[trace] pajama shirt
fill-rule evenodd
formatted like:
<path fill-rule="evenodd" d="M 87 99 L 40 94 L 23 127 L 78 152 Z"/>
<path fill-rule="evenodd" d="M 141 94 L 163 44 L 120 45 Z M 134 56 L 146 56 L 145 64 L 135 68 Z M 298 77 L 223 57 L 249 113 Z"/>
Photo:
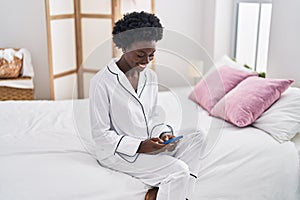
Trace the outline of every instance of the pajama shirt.
<path fill-rule="evenodd" d="M 140 143 L 147 139 L 158 137 L 162 134 L 173 134 L 172 127 L 164 123 L 164 115 L 161 114 L 161 109 L 157 104 L 158 90 L 157 75 L 150 69 L 146 68 L 140 72 L 138 83 L 137 91 L 135 91 L 125 74 L 119 69 L 116 63 L 117 59 L 112 59 L 110 63 L 93 77 L 90 84 L 90 112 L 92 135 L 96 145 L 96 155 L 98 160 L 101 165 L 130 175 L 151 186 L 159 187 L 157 196 L 157 200 L 183 200 L 187 198 L 191 195 L 197 175 L 200 163 L 201 149 L 204 142 L 204 133 L 200 130 L 184 136 L 173 151 L 163 152 L 156 154 L 151 154 L 137 153 Z"/>

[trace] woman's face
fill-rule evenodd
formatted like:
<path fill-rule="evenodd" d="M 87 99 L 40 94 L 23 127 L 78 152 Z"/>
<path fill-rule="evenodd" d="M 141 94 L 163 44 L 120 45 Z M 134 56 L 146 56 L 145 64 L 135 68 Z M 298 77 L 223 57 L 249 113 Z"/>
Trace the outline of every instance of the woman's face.
<path fill-rule="evenodd" d="M 123 55 L 126 61 L 132 69 L 135 68 L 136 68 L 140 71 L 144 70 L 149 62 L 153 60 L 154 56 L 154 52 L 156 51 L 156 42 L 154 41 L 137 41 L 139 42 L 135 42 L 128 47 L 129 48 L 124 49 L 124 55 Z"/>

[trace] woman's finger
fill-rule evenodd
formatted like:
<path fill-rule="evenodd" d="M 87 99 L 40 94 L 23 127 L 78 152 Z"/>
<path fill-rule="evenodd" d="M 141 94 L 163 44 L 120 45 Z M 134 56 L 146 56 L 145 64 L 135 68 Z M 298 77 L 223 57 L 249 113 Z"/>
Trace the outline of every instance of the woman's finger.
<path fill-rule="evenodd" d="M 151 138 L 151 142 L 152 141 L 160 143 L 163 143 L 165 141 L 159 138 Z"/>

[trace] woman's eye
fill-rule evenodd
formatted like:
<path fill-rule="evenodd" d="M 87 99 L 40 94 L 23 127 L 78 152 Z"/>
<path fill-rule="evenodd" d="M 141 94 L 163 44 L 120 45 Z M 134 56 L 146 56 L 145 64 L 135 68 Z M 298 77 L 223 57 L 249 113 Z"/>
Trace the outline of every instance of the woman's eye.
<path fill-rule="evenodd" d="M 137 57 L 140 58 L 144 58 L 148 55 L 145 54 L 137 54 Z M 153 59 L 154 55 L 155 54 L 151 54 L 147 56 L 150 58 L 148 59 Z"/>

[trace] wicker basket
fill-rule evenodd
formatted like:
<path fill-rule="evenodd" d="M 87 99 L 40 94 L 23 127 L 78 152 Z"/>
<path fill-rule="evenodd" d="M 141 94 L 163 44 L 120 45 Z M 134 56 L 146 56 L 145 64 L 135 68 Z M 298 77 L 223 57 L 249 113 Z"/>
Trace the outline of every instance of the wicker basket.
<path fill-rule="evenodd" d="M 34 98 L 34 93 L 33 89 L 25 89 L 17 88 L 7 87 L 1 86 L 0 89 L 0 99 L 1 101 L 8 100 L 33 100 Z"/>
<path fill-rule="evenodd" d="M 30 89 L 16 88 L 4 86 L 0 86 L 0 101 L 9 100 L 34 100 L 34 89 Z M 30 78 L 17 78 L 13 80 L 28 79 L 32 79 Z"/>

